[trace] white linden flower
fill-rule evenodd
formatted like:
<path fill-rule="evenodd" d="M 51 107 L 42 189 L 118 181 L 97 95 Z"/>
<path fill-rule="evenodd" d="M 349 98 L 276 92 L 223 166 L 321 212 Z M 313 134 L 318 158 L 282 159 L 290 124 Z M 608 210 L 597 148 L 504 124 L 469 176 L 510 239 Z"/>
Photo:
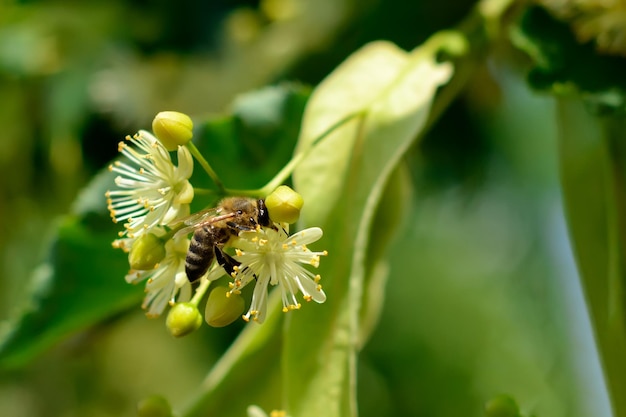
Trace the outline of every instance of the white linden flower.
<path fill-rule="evenodd" d="M 191 285 L 187 278 L 185 271 L 185 260 L 190 240 L 183 236 L 166 241 L 165 247 L 165 258 L 151 270 L 132 270 L 127 274 L 125 278 L 128 283 L 136 284 L 144 280 L 148 280 L 145 287 L 146 295 L 142 307 L 147 310 L 146 314 L 150 317 L 156 317 L 160 315 L 168 305 L 172 305 L 176 302 L 185 302 L 190 300 L 191 296 Z"/>
<path fill-rule="evenodd" d="M 108 168 L 120 174 L 115 180 L 118 190 L 107 191 L 106 195 L 109 211 L 114 222 L 125 221 L 125 231 L 120 232 L 121 239 L 114 242 L 114 246 L 128 250 L 133 240 L 154 226 L 167 224 L 189 213 L 189 205 L 194 195 L 193 188 L 188 180 L 193 172 L 193 159 L 186 147 L 178 146 L 178 166 L 174 165 L 168 152 L 160 142 L 150 133 L 142 130 L 133 137 L 127 136 L 126 140 L 132 142 L 134 148 L 123 142 L 119 143 L 119 150 L 131 163 L 117 161 Z"/>
<path fill-rule="evenodd" d="M 327 298 L 319 283 L 320 277 L 305 269 L 301 264 L 306 264 L 319 267 L 320 256 L 328 255 L 326 251 L 320 252 L 311 252 L 306 245 L 319 240 L 323 233 L 321 229 L 316 227 L 303 230 L 291 236 L 281 227 L 277 229 L 259 227 L 256 231 L 241 232 L 232 245 L 235 249 L 235 259 L 241 264 L 236 266 L 233 274 L 234 282 L 230 284 L 232 293 L 239 293 L 241 289 L 256 278 L 256 283 L 249 311 L 242 317 L 248 322 L 251 316 L 253 320 L 262 323 L 265 318 L 267 306 L 267 285 L 279 285 L 281 290 L 284 312 L 300 308 L 301 304 L 296 300 L 296 293 L 300 291 L 306 301 L 315 301 L 322 304 Z"/>

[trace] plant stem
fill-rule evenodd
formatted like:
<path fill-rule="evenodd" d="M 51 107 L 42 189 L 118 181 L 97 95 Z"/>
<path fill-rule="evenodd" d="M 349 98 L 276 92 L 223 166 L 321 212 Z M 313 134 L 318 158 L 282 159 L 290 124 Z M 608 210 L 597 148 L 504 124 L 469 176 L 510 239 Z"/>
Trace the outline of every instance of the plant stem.
<path fill-rule="evenodd" d="M 221 181 L 216 173 L 212 168 L 208 162 L 200 152 L 192 141 L 189 141 L 186 145 L 192 155 L 204 169 L 213 181 L 222 195 L 226 195 L 226 190 L 223 185 L 222 181 Z"/>
<path fill-rule="evenodd" d="M 212 281 L 208 279 L 204 278 L 203 278 L 200 284 L 196 290 L 193 297 L 193 298 L 189 301 L 197 307 L 199 303 L 204 296 L 210 285 Z"/>
<path fill-rule="evenodd" d="M 286 181 L 300 162 L 315 149 L 315 147 L 319 144 L 334 131 L 342 125 L 355 118 L 365 116 L 365 110 L 350 114 L 332 125 L 316 138 L 304 149 L 295 154 L 291 159 L 266 185 L 258 189 L 248 190 L 241 190 L 225 188 L 224 191 L 227 195 L 233 195 L 255 197 L 265 197 Z"/>

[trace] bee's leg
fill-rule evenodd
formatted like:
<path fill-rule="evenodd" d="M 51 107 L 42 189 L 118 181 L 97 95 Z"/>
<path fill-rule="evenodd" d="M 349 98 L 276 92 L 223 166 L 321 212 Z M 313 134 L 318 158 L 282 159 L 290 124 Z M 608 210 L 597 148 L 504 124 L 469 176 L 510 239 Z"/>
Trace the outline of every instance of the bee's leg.
<path fill-rule="evenodd" d="M 215 247 L 215 253 L 216 259 L 219 265 L 225 270 L 228 275 L 233 276 L 235 272 L 235 267 L 241 264 L 233 258 L 228 254 L 222 251 L 219 247 Z"/>
<path fill-rule="evenodd" d="M 269 216 L 269 213 L 265 204 L 265 200 L 263 199 L 259 199 L 258 201 L 257 199 L 258 215 L 258 222 L 261 226 L 268 227 L 272 226 L 272 228 L 274 228 Z"/>
<path fill-rule="evenodd" d="M 215 250 L 216 259 L 219 265 L 221 265 L 224 270 L 233 278 L 235 274 L 235 266 L 239 266 L 241 263 L 225 252 L 223 252 L 220 248 L 216 247 Z M 243 272 L 248 268 L 246 267 L 240 272 Z M 257 275 L 253 274 L 254 278 L 257 279 Z"/>

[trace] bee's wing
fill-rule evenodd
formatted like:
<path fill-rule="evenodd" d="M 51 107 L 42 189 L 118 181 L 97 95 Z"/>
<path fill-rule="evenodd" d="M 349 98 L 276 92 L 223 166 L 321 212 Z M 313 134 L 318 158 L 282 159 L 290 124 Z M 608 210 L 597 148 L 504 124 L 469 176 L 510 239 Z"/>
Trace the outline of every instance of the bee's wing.
<path fill-rule="evenodd" d="M 209 219 L 215 216 L 219 213 L 219 208 L 207 208 L 183 218 L 179 219 L 173 224 L 172 223 L 171 228 L 176 229 L 184 225 L 186 226 L 176 232 L 174 236 L 175 238 L 184 235 L 186 235 L 194 231 L 200 224 Z"/>
<path fill-rule="evenodd" d="M 187 225 L 176 232 L 174 236 L 175 238 L 181 236 L 189 234 L 193 232 L 197 229 L 215 222 L 227 219 L 235 216 L 234 213 L 221 214 L 221 208 L 209 208 L 193 214 L 180 220 L 171 227 L 176 228 L 182 224 Z"/>

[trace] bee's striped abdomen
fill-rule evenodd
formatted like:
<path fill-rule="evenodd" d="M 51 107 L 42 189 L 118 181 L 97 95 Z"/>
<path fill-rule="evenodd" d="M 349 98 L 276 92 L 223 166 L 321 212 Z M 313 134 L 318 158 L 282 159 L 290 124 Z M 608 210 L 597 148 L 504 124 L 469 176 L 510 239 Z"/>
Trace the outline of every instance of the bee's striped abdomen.
<path fill-rule="evenodd" d="M 214 258 L 214 243 L 211 235 L 211 231 L 209 227 L 204 227 L 195 231 L 192 237 L 188 251 L 186 256 L 185 269 L 188 278 L 191 283 L 199 279 L 206 273 Z"/>

